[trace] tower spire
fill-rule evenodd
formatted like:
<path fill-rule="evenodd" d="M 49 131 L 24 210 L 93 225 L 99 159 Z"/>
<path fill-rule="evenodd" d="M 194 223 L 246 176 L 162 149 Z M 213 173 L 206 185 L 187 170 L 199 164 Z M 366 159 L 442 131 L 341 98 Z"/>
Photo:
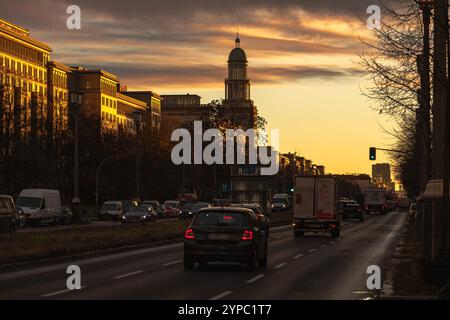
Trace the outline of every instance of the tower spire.
<path fill-rule="evenodd" d="M 235 42 L 235 46 L 236 48 L 240 47 L 240 43 L 239 32 L 239 25 L 237 25 L 237 29 Z"/>

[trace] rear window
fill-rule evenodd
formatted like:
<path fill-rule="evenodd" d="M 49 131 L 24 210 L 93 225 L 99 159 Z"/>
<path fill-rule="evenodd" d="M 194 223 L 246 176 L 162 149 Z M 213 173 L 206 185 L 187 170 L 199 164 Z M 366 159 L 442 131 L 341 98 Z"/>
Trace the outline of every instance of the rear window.
<path fill-rule="evenodd" d="M 242 213 L 236 212 L 200 212 L 196 217 L 195 222 L 194 220 L 194 225 L 199 226 L 241 226 L 246 227 L 249 225 L 249 221 L 248 216 Z"/>
<path fill-rule="evenodd" d="M 272 200 L 272 203 L 287 203 L 286 199 L 280 198 L 276 198 Z"/>

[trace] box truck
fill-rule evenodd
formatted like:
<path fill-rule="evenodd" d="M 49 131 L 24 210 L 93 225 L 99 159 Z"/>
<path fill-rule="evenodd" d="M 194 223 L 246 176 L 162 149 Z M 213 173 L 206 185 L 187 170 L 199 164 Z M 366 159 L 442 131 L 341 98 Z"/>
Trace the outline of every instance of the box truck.
<path fill-rule="evenodd" d="M 325 232 L 330 233 L 332 237 L 340 237 L 340 217 L 337 213 L 336 206 L 336 181 L 335 177 L 329 176 L 296 176 L 295 183 L 293 205 L 293 229 L 296 237 L 303 236 L 305 232 Z"/>
<path fill-rule="evenodd" d="M 365 196 L 366 212 L 369 213 L 373 212 L 377 213 L 381 213 L 383 214 L 387 212 L 388 211 L 387 200 L 387 193 L 385 188 L 369 188 L 365 190 Z"/>

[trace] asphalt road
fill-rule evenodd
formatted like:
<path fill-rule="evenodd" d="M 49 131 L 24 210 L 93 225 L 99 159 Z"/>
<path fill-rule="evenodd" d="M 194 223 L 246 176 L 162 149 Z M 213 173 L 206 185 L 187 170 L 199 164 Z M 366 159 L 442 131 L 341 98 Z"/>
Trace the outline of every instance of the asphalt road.
<path fill-rule="evenodd" d="M 373 297 L 374 292 L 369 292 L 366 286 L 367 275 L 366 270 L 369 265 L 379 265 L 383 271 L 395 245 L 401 228 L 407 217 L 407 212 L 391 212 L 385 215 L 374 215 L 367 217 L 364 223 L 356 222 L 345 222 L 339 239 L 334 239 L 326 235 L 310 235 L 296 239 L 289 228 L 280 228 L 273 230 L 269 244 L 269 259 L 267 268 L 252 272 L 247 271 L 239 265 L 227 264 L 211 264 L 205 269 L 198 268 L 193 271 L 184 271 L 182 263 L 182 244 L 180 243 L 102 256 L 66 263 L 60 263 L 28 269 L 0 273 L 0 299 L 239 299 L 361 299 Z M 66 287 L 66 267 L 72 264 L 80 266 L 82 289 L 68 291 Z"/>

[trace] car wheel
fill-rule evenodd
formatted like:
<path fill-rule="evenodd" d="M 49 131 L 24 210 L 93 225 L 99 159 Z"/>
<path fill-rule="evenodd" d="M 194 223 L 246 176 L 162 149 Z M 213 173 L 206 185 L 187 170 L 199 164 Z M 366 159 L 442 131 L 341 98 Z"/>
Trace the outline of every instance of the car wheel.
<path fill-rule="evenodd" d="M 252 254 L 247 263 L 247 268 L 249 271 L 253 271 L 257 270 L 258 266 L 258 262 L 256 249 Z"/>
<path fill-rule="evenodd" d="M 304 231 L 295 231 L 294 233 L 295 237 L 303 237 L 304 235 Z"/>
<path fill-rule="evenodd" d="M 184 257 L 183 263 L 184 265 L 184 269 L 188 271 L 193 270 L 194 266 L 194 263 L 192 259 L 190 258 Z"/>
<path fill-rule="evenodd" d="M 335 238 L 339 237 L 340 235 L 340 229 L 332 231 L 331 232 L 331 236 Z"/>

